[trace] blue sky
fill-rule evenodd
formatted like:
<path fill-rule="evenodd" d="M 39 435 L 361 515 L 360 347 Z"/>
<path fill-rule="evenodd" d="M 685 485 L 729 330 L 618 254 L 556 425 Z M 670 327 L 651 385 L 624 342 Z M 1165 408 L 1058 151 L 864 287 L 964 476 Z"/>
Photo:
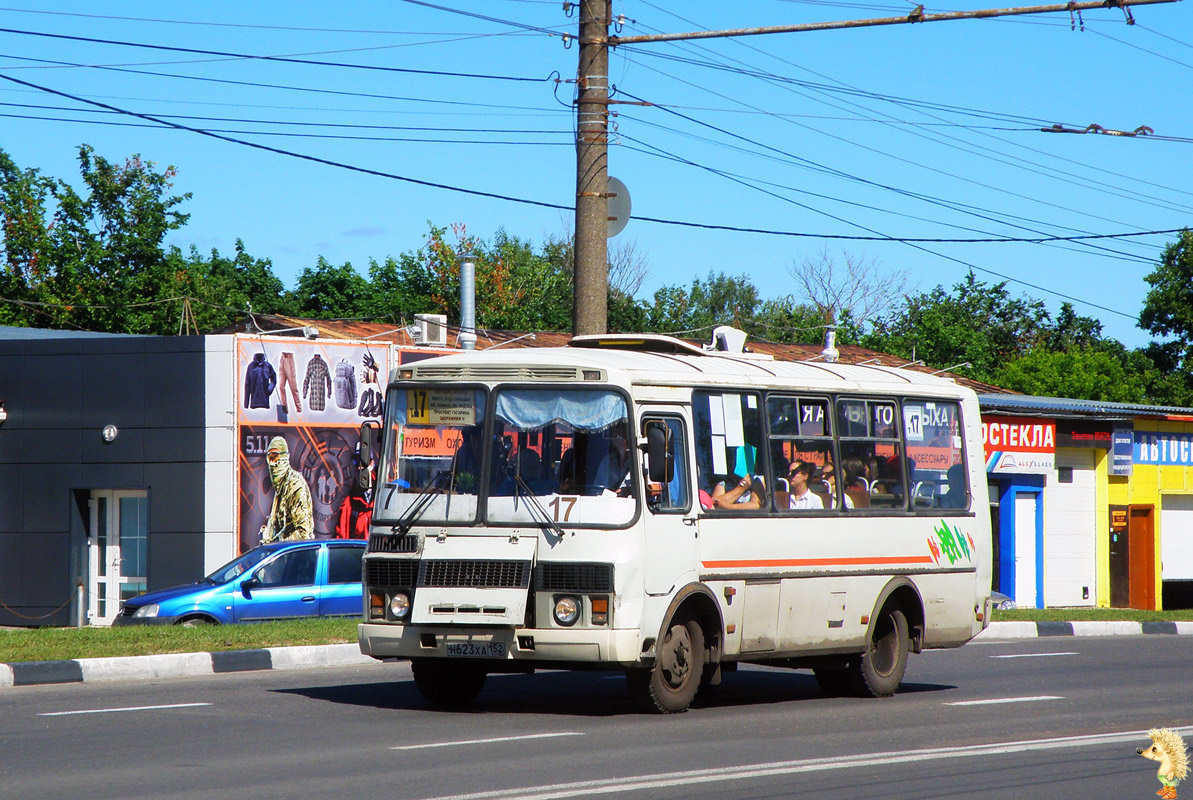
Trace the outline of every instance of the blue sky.
<path fill-rule="evenodd" d="M 1148 340 L 1133 324 L 1148 288 L 1143 280 L 1171 235 L 1045 243 L 914 243 L 852 239 L 997 239 L 1137 233 L 1189 226 L 1193 212 L 1193 6 L 1173 3 L 1134 7 L 1132 27 L 1119 8 L 992 20 L 945 22 L 622 47 L 611 56 L 611 79 L 621 99 L 653 105 L 617 105 L 609 171 L 629 186 L 635 216 L 776 232 L 737 232 L 632 220 L 618 239 L 631 242 L 651 269 L 641 294 L 716 272 L 748 274 L 769 298 L 797 292 L 788 267 L 826 250 L 833 259 L 864 258 L 907 273 L 911 290 L 956 283 L 972 265 L 986 282 L 1011 279 L 1010 290 L 1043 299 L 1054 312 L 1065 295 L 1131 347 Z M 189 4 L 7 0 L 0 14 L 0 74 L 89 100 L 293 153 L 420 181 L 569 207 L 574 195 L 572 83 L 578 50 L 561 36 L 577 28 L 558 0 L 322 3 L 224 2 Z M 77 183 L 76 147 L 84 142 L 116 162 L 133 154 L 178 169 L 175 190 L 194 194 L 185 207 L 192 218 L 170 243 L 230 253 L 239 236 L 250 254 L 269 259 L 288 286 L 320 257 L 358 267 L 420 247 L 431 224 L 463 223 L 470 234 L 488 237 L 501 228 L 532 243 L 571 232 L 572 212 L 423 186 L 171 129 L 7 81 L 0 81 L 0 145 L 22 166 Z M 911 3 L 750 0 L 735 2 L 614 0 L 624 35 L 897 16 L 910 12 Z M 1152 136 L 1043 133 L 1056 123 L 1068 129 L 1153 130 Z M 967 0 L 928 13 L 1004 6 Z"/>

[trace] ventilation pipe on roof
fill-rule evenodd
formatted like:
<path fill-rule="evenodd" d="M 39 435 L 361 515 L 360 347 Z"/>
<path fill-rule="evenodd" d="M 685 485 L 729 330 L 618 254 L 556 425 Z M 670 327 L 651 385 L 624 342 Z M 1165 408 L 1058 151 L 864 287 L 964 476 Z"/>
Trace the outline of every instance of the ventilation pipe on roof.
<path fill-rule="evenodd" d="M 460 333 L 458 338 L 459 346 L 466 351 L 475 349 L 476 338 L 475 329 L 475 266 L 472 254 L 464 254 L 461 265 L 460 280 L 460 304 L 461 312 Z"/>
<path fill-rule="evenodd" d="M 836 337 L 835 326 L 827 326 L 825 330 L 824 347 L 822 354 L 826 363 L 837 363 L 840 355 L 835 343 Z"/>

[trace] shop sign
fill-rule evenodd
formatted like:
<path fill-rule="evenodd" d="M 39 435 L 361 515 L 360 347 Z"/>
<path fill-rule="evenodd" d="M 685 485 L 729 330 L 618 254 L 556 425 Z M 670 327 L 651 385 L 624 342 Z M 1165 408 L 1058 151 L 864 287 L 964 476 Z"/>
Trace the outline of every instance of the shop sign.
<path fill-rule="evenodd" d="M 1111 449 L 1113 434 L 1113 426 L 1109 423 L 1096 423 L 1077 421 L 1058 421 L 1056 435 L 1056 443 L 1057 447 Z"/>
<path fill-rule="evenodd" d="M 1134 435 L 1133 459 L 1136 464 L 1193 466 L 1193 432 L 1160 432 L 1135 430 Z"/>
<path fill-rule="evenodd" d="M 1013 417 L 983 417 L 982 424 L 983 445 L 988 474 L 1041 474 L 1053 470 L 1055 465 L 1056 428 L 1054 420 Z"/>
<path fill-rule="evenodd" d="M 1112 434 L 1112 447 L 1109 468 L 1109 474 L 1113 476 L 1131 476 L 1133 469 L 1134 433 L 1132 425 L 1115 425 Z"/>

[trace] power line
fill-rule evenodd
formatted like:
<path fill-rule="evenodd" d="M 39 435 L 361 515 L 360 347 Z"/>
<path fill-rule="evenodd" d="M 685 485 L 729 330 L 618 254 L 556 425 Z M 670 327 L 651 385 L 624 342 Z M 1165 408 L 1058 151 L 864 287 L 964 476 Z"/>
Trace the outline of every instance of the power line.
<path fill-rule="evenodd" d="M 200 128 L 196 128 L 145 114 L 92 100 L 8 75 L 0 74 L 1 79 L 84 104 L 91 105 L 170 128 L 189 132 L 277 154 L 358 172 L 448 191 L 461 193 L 564 211 L 570 211 L 572 207 L 539 200 L 532 200 L 433 182 L 331 160 L 235 138 Z M 1102 234 L 1067 237 L 1011 238 L 958 238 L 954 240 L 941 240 L 937 237 L 919 241 L 914 238 L 877 235 L 869 236 L 851 236 L 828 234 L 810 234 L 810 232 L 739 228 L 722 225 L 688 222 L 660 218 L 635 216 L 642 221 L 691 228 L 704 228 L 712 230 L 725 230 L 807 238 L 839 238 L 839 240 L 886 241 L 910 244 L 923 242 L 978 243 L 1037 243 L 1051 241 L 1076 241 L 1085 238 L 1124 238 L 1143 236 L 1174 234 L 1183 229 L 1121 232 L 1119 234 Z"/>
<path fill-rule="evenodd" d="M 457 72 L 334 62 L 278 56 L 258 55 L 221 51 L 114 40 L 4 28 L 0 28 L 0 33 L 59 39 L 72 41 L 156 50 L 218 56 L 240 59 L 322 66 L 443 77 L 454 77 L 515 82 L 544 82 L 550 80 L 550 76 L 542 78 Z"/>

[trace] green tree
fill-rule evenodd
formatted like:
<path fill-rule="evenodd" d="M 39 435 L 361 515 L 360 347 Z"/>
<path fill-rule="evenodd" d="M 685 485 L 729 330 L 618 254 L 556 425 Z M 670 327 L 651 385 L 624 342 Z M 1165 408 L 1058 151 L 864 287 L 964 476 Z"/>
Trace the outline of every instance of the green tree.
<path fill-rule="evenodd" d="M 1161 340 L 1154 342 L 1146 348 L 1145 355 L 1154 363 L 1158 373 L 1148 392 L 1155 402 L 1188 405 L 1193 403 L 1193 232 L 1187 229 L 1182 231 L 1177 240 L 1166 246 L 1156 267 L 1145 279 L 1150 288 L 1140 315 L 1139 326 Z"/>
<path fill-rule="evenodd" d="M 902 307 L 878 321 L 862 342 L 871 348 L 941 367 L 967 362 L 973 365 L 962 373 L 991 384 L 1006 365 L 1045 343 L 1051 331 L 1050 316 L 1041 300 L 1011 297 L 1005 282 L 992 285 L 979 281 L 972 271 L 949 292 L 941 285 L 929 292 L 905 297 Z"/>
<path fill-rule="evenodd" d="M 345 318 L 366 316 L 370 307 L 370 296 L 373 290 L 363 276 L 353 268 L 349 262 L 335 267 L 320 255 L 315 266 L 304 269 L 298 278 L 296 289 L 288 296 L 289 304 L 298 316 L 316 318 Z"/>
<path fill-rule="evenodd" d="M 185 225 L 189 216 L 176 209 L 190 195 L 170 195 L 175 168 L 162 170 L 134 155 L 121 164 L 112 163 L 83 144 L 78 152 L 83 194 L 65 182 L 43 178 L 34 170 L 21 170 L 0 150 L 0 205 L 4 215 L 5 297 L 23 303 L 24 312 L 14 316 L 10 307 L 6 321 L 47 326 L 86 328 L 91 330 L 156 333 L 161 314 L 152 312 L 152 306 L 165 304 L 179 278 L 162 245 L 166 234 Z"/>
<path fill-rule="evenodd" d="M 1066 350 L 1054 350 L 1038 348 L 1004 366 L 997 374 L 992 382 L 1001 387 L 1031 395 L 1086 399 L 1099 401 L 1140 403 L 1147 399 L 1147 380 L 1144 374 L 1110 352 L 1092 347 L 1074 347 Z"/>

